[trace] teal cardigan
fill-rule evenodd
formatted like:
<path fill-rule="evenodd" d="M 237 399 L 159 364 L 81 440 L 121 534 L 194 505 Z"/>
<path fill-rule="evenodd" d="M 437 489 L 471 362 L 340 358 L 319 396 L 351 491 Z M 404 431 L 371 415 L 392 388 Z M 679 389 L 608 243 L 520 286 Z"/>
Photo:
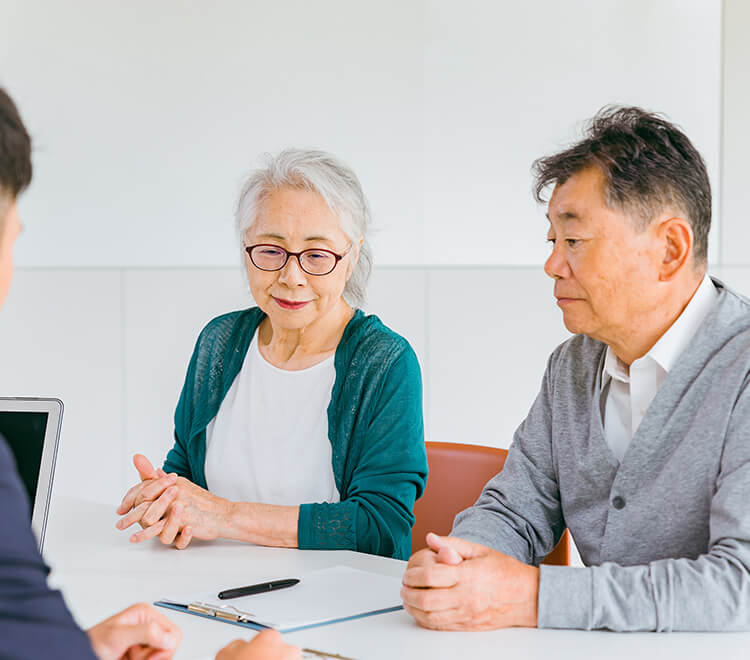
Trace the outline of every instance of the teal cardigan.
<path fill-rule="evenodd" d="M 375 316 L 357 310 L 347 325 L 335 353 L 335 379 L 328 410 L 328 433 L 332 448 L 332 469 L 341 501 L 337 503 L 303 503 L 300 507 L 298 522 L 298 547 L 304 549 L 348 549 L 402 559 L 410 556 L 414 504 L 423 492 L 428 474 L 423 429 L 421 372 L 415 353 L 406 340 L 390 330 Z M 186 378 L 175 413 L 175 444 L 166 457 L 163 469 L 185 477 L 205 489 L 206 426 L 216 415 L 225 396 L 240 370 L 253 335 L 265 315 L 258 307 L 215 317 L 201 332 L 188 367 Z"/>

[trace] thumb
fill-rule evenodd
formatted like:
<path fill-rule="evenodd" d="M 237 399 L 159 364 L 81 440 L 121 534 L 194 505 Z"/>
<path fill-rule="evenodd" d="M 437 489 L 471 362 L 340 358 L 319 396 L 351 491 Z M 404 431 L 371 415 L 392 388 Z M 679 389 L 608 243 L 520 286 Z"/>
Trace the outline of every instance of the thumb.
<path fill-rule="evenodd" d="M 141 479 L 142 480 L 158 478 L 159 475 L 149 460 L 143 454 L 134 454 L 133 461 L 134 465 L 138 472 Z"/>
<path fill-rule="evenodd" d="M 426 539 L 429 547 L 438 554 L 438 560 L 443 563 L 450 564 L 458 564 L 463 560 L 477 557 L 486 554 L 487 549 L 483 546 L 460 538 L 448 536 L 444 537 L 439 536 L 433 533 L 428 533 Z"/>

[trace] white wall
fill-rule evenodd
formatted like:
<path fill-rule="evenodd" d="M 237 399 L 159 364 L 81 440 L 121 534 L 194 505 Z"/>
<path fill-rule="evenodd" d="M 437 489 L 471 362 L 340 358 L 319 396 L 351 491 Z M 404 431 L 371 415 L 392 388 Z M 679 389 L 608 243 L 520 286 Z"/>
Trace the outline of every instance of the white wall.
<path fill-rule="evenodd" d="M 160 461 L 172 445 L 172 416 L 196 336 L 205 322 L 221 312 L 248 306 L 251 301 L 239 268 L 99 269 L 20 269 L 6 305 L 0 313 L 0 344 L 3 348 L 0 392 L 15 396 L 59 396 L 65 403 L 62 445 L 55 492 L 111 502 L 120 497 L 135 475 L 129 458 L 138 450 Z M 367 308 L 412 342 L 423 369 L 427 439 L 508 447 L 514 430 L 529 407 L 539 385 L 549 351 L 567 336 L 541 268 L 435 267 L 379 267 L 373 272 Z M 486 304 L 489 295 L 505 304 Z"/>
<path fill-rule="evenodd" d="M 567 336 L 542 269 L 546 220 L 530 198 L 529 162 L 574 137 L 584 119 L 606 102 L 632 102 L 663 111 L 683 126 L 707 158 L 717 200 L 711 249 L 712 271 L 750 294 L 750 261 L 742 253 L 745 200 L 743 143 L 748 145 L 747 34 L 750 18 L 742 0 L 723 2 L 713 1 L 647 0 L 504 3 L 459 2 L 220 2 L 54 2 L 0 0 L 0 81 L 16 98 L 36 137 L 35 183 L 21 201 L 26 230 L 17 248 L 19 267 L 13 292 L 0 315 L 0 392 L 5 395 L 55 395 L 67 404 L 56 492 L 114 502 L 133 479 L 128 456 L 139 450 L 158 460 L 171 444 L 171 419 L 195 336 L 212 315 L 251 304 L 232 242 L 231 213 L 239 183 L 258 152 L 293 144 L 321 146 L 347 159 L 360 175 L 376 214 L 375 268 L 367 308 L 412 341 L 423 367 L 427 439 L 506 446 L 537 391 L 548 353 Z"/>
<path fill-rule="evenodd" d="M 724 0 L 723 59 L 723 101 L 722 124 L 723 130 L 721 170 L 722 224 L 720 261 L 724 264 L 743 267 L 750 265 L 750 258 L 747 247 L 750 243 L 750 223 L 747 218 L 750 207 L 750 195 L 748 157 L 750 153 L 750 128 L 747 123 L 750 116 L 750 47 L 747 37 L 750 26 L 750 4 L 744 0 Z"/>
<path fill-rule="evenodd" d="M 544 219 L 529 194 L 531 161 L 574 137 L 580 123 L 607 102 L 638 104 L 662 111 L 684 126 L 708 161 L 714 184 L 718 182 L 720 122 L 721 0 L 527 0 L 520 2 L 385 0 L 370 2 L 315 0 L 188 2 L 184 0 L 76 1 L 0 0 L 4 28 L 0 44 L 0 80 L 18 99 L 36 140 L 36 181 L 22 202 L 29 230 L 17 253 L 20 265 L 47 267 L 233 266 L 238 256 L 231 239 L 231 216 L 239 184 L 259 153 L 292 145 L 322 147 L 345 158 L 361 176 L 377 218 L 376 252 L 379 265 L 538 264 L 545 254 Z M 458 249 L 457 235 L 468 243 Z"/>

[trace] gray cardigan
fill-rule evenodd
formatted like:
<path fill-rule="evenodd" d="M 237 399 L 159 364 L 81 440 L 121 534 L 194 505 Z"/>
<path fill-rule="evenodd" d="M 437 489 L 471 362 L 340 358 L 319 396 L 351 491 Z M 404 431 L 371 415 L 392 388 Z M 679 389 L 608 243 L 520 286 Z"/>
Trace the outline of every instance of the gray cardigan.
<path fill-rule="evenodd" d="M 495 548 L 525 562 L 537 564 L 552 549 L 567 525 L 578 547 L 586 568 L 541 566 L 539 604 L 539 627 L 625 630 L 750 630 L 750 314 L 750 302 L 714 280 L 720 294 L 713 308 L 655 396 L 620 465 L 605 442 L 600 409 L 600 381 L 606 345 L 584 336 L 574 336 L 555 350 L 549 360 L 540 391 L 526 419 L 517 430 L 503 471 L 489 482 L 475 505 L 457 516 L 452 534 Z"/>

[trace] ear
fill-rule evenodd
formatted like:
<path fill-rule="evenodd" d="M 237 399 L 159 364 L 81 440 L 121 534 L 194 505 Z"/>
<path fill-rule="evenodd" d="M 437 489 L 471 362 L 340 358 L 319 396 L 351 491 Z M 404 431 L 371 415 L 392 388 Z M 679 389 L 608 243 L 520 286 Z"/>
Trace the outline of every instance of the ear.
<path fill-rule="evenodd" d="M 663 248 L 663 258 L 659 270 L 659 277 L 661 281 L 670 281 L 691 261 L 694 239 L 692 229 L 686 220 L 676 216 L 662 221 L 659 227 L 659 235 Z"/>
<path fill-rule="evenodd" d="M 364 241 L 364 237 L 360 237 L 359 241 L 353 246 L 352 251 L 352 255 L 348 265 L 346 279 L 348 281 L 352 275 L 354 267 L 358 262 L 360 255 L 361 248 Z"/>

